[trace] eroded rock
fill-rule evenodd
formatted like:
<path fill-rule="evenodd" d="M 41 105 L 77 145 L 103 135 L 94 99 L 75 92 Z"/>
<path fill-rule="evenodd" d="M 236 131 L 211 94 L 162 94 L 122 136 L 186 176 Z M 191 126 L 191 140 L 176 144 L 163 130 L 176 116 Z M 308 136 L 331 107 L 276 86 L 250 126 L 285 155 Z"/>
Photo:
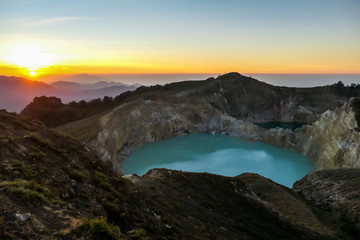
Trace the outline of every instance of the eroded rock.
<path fill-rule="evenodd" d="M 320 171 L 308 174 L 306 177 L 294 183 L 293 190 L 301 196 L 323 209 L 335 212 L 344 217 L 349 223 L 348 227 L 354 229 L 360 238 L 360 169 L 356 168 L 357 169 L 336 169 Z"/>
<path fill-rule="evenodd" d="M 31 216 L 31 214 L 29 213 L 22 214 L 20 213 L 16 213 L 15 216 L 17 221 L 24 222 L 28 220 Z"/>

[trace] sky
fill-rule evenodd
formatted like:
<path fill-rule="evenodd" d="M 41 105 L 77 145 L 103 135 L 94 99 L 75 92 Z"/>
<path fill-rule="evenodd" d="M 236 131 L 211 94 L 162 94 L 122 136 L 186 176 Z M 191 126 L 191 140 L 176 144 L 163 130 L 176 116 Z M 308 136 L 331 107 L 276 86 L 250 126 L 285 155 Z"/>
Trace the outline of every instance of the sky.
<path fill-rule="evenodd" d="M 91 74 L 188 73 L 222 73 L 235 71 L 242 73 L 284 73 L 355 74 L 360 72 L 360 0 L 253 0 L 115 0 L 61 0 L 0 0 L 0 75 L 11 75 L 39 77 L 57 74 L 72 74 L 87 73 Z"/>

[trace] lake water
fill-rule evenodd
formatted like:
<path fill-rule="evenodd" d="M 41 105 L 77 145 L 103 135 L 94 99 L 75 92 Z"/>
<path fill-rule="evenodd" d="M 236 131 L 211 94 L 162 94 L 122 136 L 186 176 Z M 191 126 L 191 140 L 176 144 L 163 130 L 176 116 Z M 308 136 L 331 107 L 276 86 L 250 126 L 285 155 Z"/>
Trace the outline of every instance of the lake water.
<path fill-rule="evenodd" d="M 126 160 L 123 165 L 125 174 L 130 174 L 134 173 L 142 175 L 152 168 L 163 168 L 187 171 L 192 172 L 205 172 L 228 176 L 235 176 L 245 172 L 257 173 L 283 185 L 291 188 L 293 183 L 315 169 L 315 164 L 300 154 L 281 148 L 276 147 L 259 142 L 249 142 L 245 140 L 222 135 L 192 134 L 147 144 L 136 149 L 133 152 Z"/>

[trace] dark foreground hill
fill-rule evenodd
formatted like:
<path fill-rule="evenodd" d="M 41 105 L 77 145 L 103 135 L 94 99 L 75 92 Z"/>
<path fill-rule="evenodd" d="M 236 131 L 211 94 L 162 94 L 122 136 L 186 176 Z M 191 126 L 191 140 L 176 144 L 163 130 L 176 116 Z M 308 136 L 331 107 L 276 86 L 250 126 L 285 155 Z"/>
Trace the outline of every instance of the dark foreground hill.
<path fill-rule="evenodd" d="M 256 174 L 242 174 L 233 178 L 203 173 L 190 173 L 161 169 L 151 170 L 141 178 L 134 176 L 119 176 L 109 167 L 99 160 L 95 153 L 77 140 L 56 131 L 47 128 L 39 122 L 2 111 L 0 115 L 0 239 L 189 239 L 359 239 L 359 192 L 360 170 L 335 169 L 336 173 L 324 171 L 305 178 L 295 185 L 297 193 Z M 330 181 L 334 184 L 324 184 Z M 316 193 L 310 194 L 315 189 Z"/>

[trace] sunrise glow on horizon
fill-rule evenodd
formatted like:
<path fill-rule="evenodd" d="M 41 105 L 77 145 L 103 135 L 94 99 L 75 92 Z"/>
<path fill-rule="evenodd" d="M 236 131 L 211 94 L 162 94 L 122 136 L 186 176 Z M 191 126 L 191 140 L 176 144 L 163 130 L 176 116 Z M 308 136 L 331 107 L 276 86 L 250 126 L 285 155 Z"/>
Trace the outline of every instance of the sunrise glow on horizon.
<path fill-rule="evenodd" d="M 0 5 L 0 75 L 10 75 L 37 78 L 42 76 L 62 74 L 66 75 L 83 73 L 94 74 L 217 73 L 231 72 L 254 73 L 360 74 L 360 29 L 358 25 L 360 21 L 360 2 L 355 0 L 286 1 L 282 0 L 266 1 L 222 1 L 218 0 L 176 1 L 151 0 L 145 1 L 110 0 L 102 1 L 50 1 L 1 0 Z"/>

